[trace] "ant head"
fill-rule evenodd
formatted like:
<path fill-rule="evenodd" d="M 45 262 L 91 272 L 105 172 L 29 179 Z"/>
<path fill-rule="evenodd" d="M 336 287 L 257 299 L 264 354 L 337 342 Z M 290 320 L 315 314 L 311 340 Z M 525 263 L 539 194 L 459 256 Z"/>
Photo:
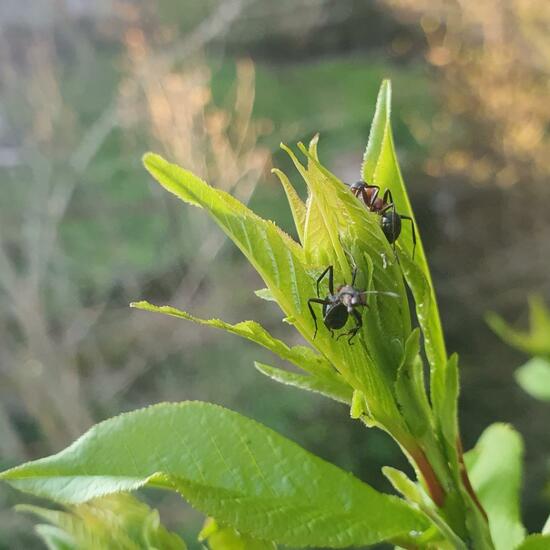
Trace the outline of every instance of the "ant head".
<path fill-rule="evenodd" d="M 366 183 L 363 181 L 358 181 L 350 185 L 350 191 L 358 198 L 360 198 L 366 187 Z"/>

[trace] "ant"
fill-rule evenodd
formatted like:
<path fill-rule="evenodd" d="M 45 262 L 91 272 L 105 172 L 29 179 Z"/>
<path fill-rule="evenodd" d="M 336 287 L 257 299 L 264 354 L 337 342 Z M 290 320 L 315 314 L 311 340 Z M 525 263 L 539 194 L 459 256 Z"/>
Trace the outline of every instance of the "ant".
<path fill-rule="evenodd" d="M 377 213 L 381 216 L 381 227 L 389 243 L 392 244 L 395 252 L 395 243 L 401 232 L 403 219 L 411 222 L 413 249 L 412 257 L 414 258 L 416 246 L 416 234 L 414 221 L 410 216 L 399 214 L 396 210 L 391 191 L 388 188 L 384 193 L 382 198 L 379 197 L 380 187 L 376 185 L 372 185 L 368 184 L 363 181 L 358 181 L 350 186 L 351 192 L 358 198 L 362 200 L 369 211 Z"/>
<path fill-rule="evenodd" d="M 358 268 L 354 268 L 353 272 L 351 285 L 344 284 L 340 286 L 334 291 L 333 266 L 329 265 L 318 278 L 316 282 L 317 286 L 317 298 L 309 298 L 308 305 L 315 326 L 314 339 L 316 336 L 318 327 L 317 320 L 312 303 L 322 304 L 323 322 L 333 336 L 333 331 L 344 327 L 350 315 L 352 315 L 355 321 L 355 326 L 347 332 L 341 334 L 337 337 L 349 336 L 348 343 L 353 346 L 352 341 L 363 325 L 361 314 L 357 310 L 358 307 L 369 307 L 366 301 L 366 294 L 385 294 L 394 296 L 398 296 L 390 292 L 368 291 L 360 291 L 354 288 Z M 319 296 L 319 287 L 321 282 L 328 273 L 328 279 L 329 295 L 322 300 Z"/>

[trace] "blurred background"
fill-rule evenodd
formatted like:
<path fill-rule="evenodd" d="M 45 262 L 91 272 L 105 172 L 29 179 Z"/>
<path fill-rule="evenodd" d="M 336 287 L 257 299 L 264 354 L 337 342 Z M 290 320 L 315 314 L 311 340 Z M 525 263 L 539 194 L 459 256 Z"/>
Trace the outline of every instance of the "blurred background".
<path fill-rule="evenodd" d="M 389 490 L 378 471 L 383 464 L 405 467 L 392 441 L 349 420 L 345 407 L 274 383 L 253 370 L 252 359 L 273 361 L 264 351 L 230 335 L 127 308 L 131 300 L 144 299 L 231 321 L 257 319 L 286 340 L 293 338 L 276 308 L 253 295 L 262 282 L 204 213 L 185 206 L 151 182 L 139 159 L 147 149 L 158 152 L 233 194 L 292 233 L 291 219 L 281 187 L 269 171 L 273 164 L 285 170 L 303 192 L 299 178 L 277 146 L 281 140 L 291 144 L 321 132 L 320 157 L 343 181 L 357 181 L 378 87 L 384 76 L 393 79 L 393 122 L 398 152 L 433 272 L 449 348 L 460 353 L 463 385 L 461 411 L 464 442 L 469 449 L 487 424 L 496 421 L 512 422 L 526 438 L 526 468 L 522 511 L 529 530 L 540 530 L 550 506 L 548 406 L 525 395 L 512 379 L 513 369 L 525 359 L 492 335 L 483 318 L 489 309 L 520 325 L 525 321 L 527 295 L 535 291 L 550 298 L 550 77 L 550 4 L 544 0 L 201 0 L 95 0 L 1 0 L 0 17 L 0 468 L 62 449 L 95 422 L 124 411 L 166 400 L 200 399 L 219 403 L 259 420 L 382 489 Z M 4 485 L 0 487 L 0 548 L 41 548 L 31 529 L 32 520 L 11 510 L 14 504 L 29 500 Z M 144 496 L 158 508 L 165 523 L 192 542 L 203 520 L 176 497 L 152 492 Z"/>

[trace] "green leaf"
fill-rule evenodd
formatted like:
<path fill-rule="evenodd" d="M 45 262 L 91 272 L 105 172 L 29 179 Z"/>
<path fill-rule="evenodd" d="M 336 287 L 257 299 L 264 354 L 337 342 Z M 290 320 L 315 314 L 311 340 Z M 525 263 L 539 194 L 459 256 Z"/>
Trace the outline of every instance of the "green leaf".
<path fill-rule="evenodd" d="M 518 383 L 525 391 L 533 397 L 545 401 L 550 401 L 550 361 L 540 357 L 534 357 L 516 371 L 515 376 Z"/>
<path fill-rule="evenodd" d="M 211 187 L 189 172 L 167 162 L 157 155 L 148 154 L 144 158 L 145 167 L 167 189 L 191 204 L 205 208 L 213 218 L 242 251 L 259 273 L 281 308 L 307 341 L 314 345 L 354 388 L 363 391 L 368 398 L 372 415 L 395 434 L 405 428 L 398 424 L 400 420 L 389 383 L 380 373 L 381 369 L 396 370 L 401 357 L 403 340 L 408 317 L 405 292 L 398 292 L 404 302 L 393 304 L 396 299 L 370 295 L 369 306 L 375 315 L 378 309 L 390 310 L 389 316 L 365 315 L 365 328 L 363 334 L 373 346 L 372 357 L 363 345 L 351 348 L 344 339 L 334 340 L 322 324 L 314 340 L 314 323 L 308 308 L 308 299 L 317 295 L 316 278 L 326 265 L 310 270 L 304 250 L 271 222 L 261 219 L 233 197 Z M 351 271 L 337 228 L 325 226 L 329 236 L 326 258 L 339 260 L 338 281 Z M 339 194 L 359 212 L 365 212 L 341 182 L 319 177 L 314 183 L 310 177 L 308 183 L 331 197 Z M 373 277 L 374 282 L 383 281 L 393 289 L 402 285 L 401 278 L 391 275 L 399 266 L 393 265 Z M 323 216 L 328 211 L 333 219 L 339 203 L 326 204 Z M 373 248 L 371 234 L 365 232 L 364 240 Z M 306 169 L 295 159 L 303 176 L 308 177 Z M 338 218 L 341 222 L 346 215 L 344 207 Z M 388 321 L 383 325 L 378 319 L 385 317 Z M 396 337 L 387 331 L 397 331 L 400 337 Z M 391 354 L 390 359 L 377 354 Z M 387 288 L 374 286 L 377 291 Z M 375 225 L 377 231 L 381 235 L 380 227 Z M 382 235 L 381 242 L 388 246 Z M 371 276 L 363 271 L 362 277 Z M 370 336 L 373 325 L 377 326 Z"/>
<path fill-rule="evenodd" d="M 160 524 L 159 513 L 130 495 L 121 493 L 94 499 L 89 502 L 69 507 L 67 511 L 55 510 L 36 506 L 20 505 L 16 510 L 31 513 L 53 524 L 52 526 L 43 526 L 37 531 L 53 548 L 72 548 L 82 550 L 108 549 L 117 550 L 151 550 L 155 549 L 170 550 L 185 550 L 185 543 L 175 534 L 168 531 Z"/>
<path fill-rule="evenodd" d="M 412 293 L 414 298 L 418 320 L 424 337 L 424 347 L 430 367 L 432 381 L 439 376 L 445 378 L 446 374 L 438 371 L 444 371 L 447 364 L 447 358 L 438 309 L 431 281 L 417 264 L 407 255 L 403 254 L 400 258 L 403 274 Z M 434 394 L 434 387 L 438 386 L 432 382 L 432 402 L 445 397 Z"/>
<path fill-rule="evenodd" d="M 261 219 L 231 196 L 210 186 L 189 172 L 167 162 L 158 156 L 149 154 L 144 157 L 145 167 L 164 187 L 191 204 L 203 207 L 244 253 L 259 273 L 286 316 L 310 344 L 314 346 L 353 388 L 363 392 L 368 402 L 369 415 L 397 438 L 410 436 L 399 414 L 393 393 L 393 385 L 410 327 L 409 307 L 399 266 L 382 232 L 376 215 L 366 212 L 346 186 L 319 166 L 316 156 L 316 141 L 314 137 L 309 150 L 302 148 L 309 160 L 306 169 L 290 150 L 286 148 L 306 182 L 309 190 L 303 249 L 271 222 Z M 382 294 L 369 294 L 368 302 L 369 310 L 363 317 L 364 327 L 361 334 L 365 344 L 350 347 L 344 339 L 334 340 L 319 318 L 320 329 L 314 339 L 315 327 L 308 306 L 308 299 L 317 296 L 316 279 L 329 264 L 335 266 L 335 284 L 351 280 L 351 257 L 359 267 L 358 288 L 399 294 L 400 301 Z M 308 245 L 308 215 L 315 211 L 319 225 L 310 231 L 310 240 Z"/>
<path fill-rule="evenodd" d="M 328 361 L 308 347 L 302 346 L 289 347 L 282 341 L 271 336 L 261 325 L 254 321 L 244 321 L 233 325 L 217 319 L 206 320 L 195 317 L 185 312 L 169 306 L 156 306 L 144 301 L 129 304 L 134 308 L 168 315 L 194 322 L 200 324 L 224 330 L 233 334 L 243 337 L 264 347 L 300 368 L 312 373 L 323 372 L 330 374 L 335 372 Z"/>
<path fill-rule="evenodd" d="M 358 419 L 367 413 L 366 408 L 365 397 L 363 393 L 357 390 L 353 390 L 350 411 L 350 417 L 353 419 Z"/>
<path fill-rule="evenodd" d="M 458 400 L 460 387 L 459 383 L 458 354 L 454 354 L 449 358 L 446 369 L 437 369 L 432 380 L 433 414 L 438 423 L 443 441 L 448 462 L 451 464 L 453 473 L 458 474 L 458 459 L 456 449 L 458 438 Z"/>
<path fill-rule="evenodd" d="M 255 361 L 255 367 L 263 374 L 281 383 L 296 387 L 305 390 L 321 394 L 332 399 L 345 404 L 350 404 L 352 399 L 352 390 L 350 386 L 344 382 L 340 375 L 334 370 L 332 375 L 311 374 L 306 376 L 299 374 L 272 367 Z"/>
<path fill-rule="evenodd" d="M 411 334 L 406 343 L 405 352 L 402 362 L 398 371 L 397 379 L 395 385 L 397 398 L 412 435 L 421 440 L 427 433 L 432 431 L 431 420 L 431 409 L 426 394 L 422 361 L 420 355 L 420 331 L 416 328 Z"/>
<path fill-rule="evenodd" d="M 164 160 L 160 156 L 149 153 L 144 156 L 144 165 L 151 174 L 165 188 L 190 204 L 204 208 L 239 248 L 259 273 L 274 297 L 287 316 L 295 318 L 296 326 L 307 339 L 312 339 L 314 327 L 307 308 L 307 298 L 314 295 L 314 282 L 306 270 L 303 249 L 272 222 L 261 218 L 229 194 L 213 188 L 189 172 Z"/>
<path fill-rule="evenodd" d="M 427 526 L 424 518 L 398 498 L 379 493 L 347 473 L 313 455 L 267 428 L 234 412 L 206 403 L 189 402 L 180 404 L 162 404 L 119 416 L 97 425 L 65 450 L 53 456 L 25 464 L 2 473 L 0 477 L 18 489 L 65 503 L 79 503 L 114 492 L 134 490 L 145 485 L 178 490 L 197 509 L 242 533 L 261 539 L 297 547 L 309 546 L 326 547 L 364 546 L 413 531 L 421 531 Z"/>
<path fill-rule="evenodd" d="M 225 527 L 220 525 L 212 518 L 208 518 L 205 523 L 198 537 L 199 542 L 207 542 L 210 550 L 276 550 L 277 546 L 274 542 L 261 541 L 241 533 L 230 527 Z"/>
<path fill-rule="evenodd" d="M 359 270 L 357 287 L 382 293 L 370 295 L 369 302 L 370 310 L 363 316 L 363 335 L 368 353 L 367 357 L 362 357 L 355 352 L 351 354 L 356 365 L 352 367 L 353 372 L 365 370 L 361 365 L 372 365 L 369 370 L 383 371 L 386 378 L 385 383 L 393 385 L 398 367 L 401 361 L 405 341 L 410 331 L 409 307 L 399 265 L 387 240 L 382 232 L 377 215 L 366 211 L 345 185 L 319 163 L 314 155 L 299 143 L 300 150 L 308 157 L 308 168 L 307 177 L 317 182 L 310 185 L 313 194 L 319 193 L 317 204 L 323 216 L 339 227 L 339 239 Z M 387 417 L 395 416 L 395 405 L 383 397 L 384 389 L 358 388 L 372 401 L 373 395 L 382 396 L 378 401 L 386 403 L 387 412 L 382 414 Z M 400 299 L 388 298 L 384 293 L 397 294 Z M 340 355 L 347 351 L 342 347 Z M 368 371 L 362 377 L 370 376 Z"/>
<path fill-rule="evenodd" d="M 401 494 L 410 502 L 419 505 L 431 502 L 429 498 L 424 492 L 420 486 L 409 479 L 405 473 L 392 467 L 385 466 L 382 469 L 383 474 L 390 482 L 397 491 Z"/>
<path fill-rule="evenodd" d="M 412 258 L 412 235 L 408 223 L 404 223 L 402 234 L 399 239 L 398 250 L 405 277 L 413 293 L 416 305 L 418 319 L 423 332 L 427 358 L 430 363 L 432 377 L 437 370 L 446 368 L 447 358 L 443 333 L 432 280 L 418 228 L 399 167 L 393 141 L 390 117 L 391 113 L 391 84 L 389 80 L 384 80 L 378 95 L 375 113 L 363 162 L 362 175 L 364 181 L 391 190 L 397 212 L 411 217 L 417 229 L 417 243 L 414 262 Z"/>
<path fill-rule="evenodd" d="M 496 550 L 513 550 L 525 537 L 525 530 L 521 522 L 519 502 L 522 471 L 523 445 L 520 435 L 508 425 L 502 424 L 494 424 L 484 431 L 474 449 L 466 454 L 469 475 L 473 486 L 489 518 L 490 531 L 495 545 Z"/>
<path fill-rule="evenodd" d="M 338 211 L 333 201 L 330 208 L 326 207 L 334 193 L 333 189 L 329 186 L 325 186 L 317 171 L 312 169 L 310 165 L 305 169 L 291 149 L 282 143 L 281 148 L 288 154 L 308 187 L 308 196 L 303 245 L 307 262 L 313 265 L 335 265 L 345 278 L 350 279 L 351 275 L 349 264 L 340 240 L 339 231 L 340 227 L 337 216 Z"/>
<path fill-rule="evenodd" d="M 548 550 L 550 547 L 550 536 L 545 536 L 541 534 L 535 534 L 527 537 L 520 545 L 516 547 L 516 550 Z"/>
<path fill-rule="evenodd" d="M 254 292 L 258 297 L 266 301 L 276 302 L 276 300 L 271 292 L 268 288 L 264 288 L 254 291 Z"/>
<path fill-rule="evenodd" d="M 276 174 L 284 188 L 291 210 L 298 235 L 301 243 L 304 243 L 306 220 L 307 215 L 306 206 L 300 198 L 286 175 L 277 168 L 272 169 L 272 173 Z"/>
<path fill-rule="evenodd" d="M 404 472 L 391 467 L 383 467 L 383 473 L 397 491 L 403 495 L 408 501 L 416 505 L 431 521 L 448 543 L 453 550 L 467 550 L 467 547 L 441 516 L 429 498 L 419 485 L 410 480 Z M 448 548 L 440 543 L 436 548 Z"/>
<path fill-rule="evenodd" d="M 531 355 L 542 356 L 550 360 L 550 311 L 545 305 L 543 300 L 540 296 L 534 295 L 529 298 L 530 322 L 530 326 L 529 331 L 521 331 L 513 328 L 499 316 L 493 313 L 489 313 L 486 318 L 488 323 L 496 334 L 500 336 L 505 342 L 514 347 Z"/>

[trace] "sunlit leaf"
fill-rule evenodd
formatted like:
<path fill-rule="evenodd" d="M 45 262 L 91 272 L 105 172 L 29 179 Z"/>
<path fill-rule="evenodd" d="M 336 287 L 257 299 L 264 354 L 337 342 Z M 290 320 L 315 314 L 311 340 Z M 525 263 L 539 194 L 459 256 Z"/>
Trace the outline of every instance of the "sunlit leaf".
<path fill-rule="evenodd" d="M 324 372 L 331 373 L 335 371 L 326 360 L 308 347 L 300 346 L 289 347 L 282 341 L 272 336 L 258 323 L 254 321 L 244 321 L 233 325 L 217 319 L 206 320 L 195 317 L 185 312 L 170 306 L 156 306 L 144 301 L 132 303 L 131 307 L 139 309 L 168 315 L 227 331 L 252 341 L 268 349 L 280 357 L 309 372 Z"/>
<path fill-rule="evenodd" d="M 314 284 L 305 267 L 305 258 L 302 248 L 272 222 L 261 218 L 229 194 L 211 187 L 188 171 L 166 161 L 159 156 L 150 153 L 144 156 L 144 164 L 151 174 L 168 190 L 190 204 L 204 208 L 241 250 L 256 269 L 279 304 L 286 314 L 295 318 L 297 327 L 306 337 L 313 334 L 313 324 L 306 314 L 308 297 L 314 294 Z"/>
<path fill-rule="evenodd" d="M 272 172 L 277 175 L 285 191 L 289 203 L 300 242 L 303 244 L 304 242 L 306 219 L 307 215 L 306 206 L 300 198 L 286 175 L 281 171 L 277 169 L 273 169 Z"/>
<path fill-rule="evenodd" d="M 473 486 L 489 518 L 490 529 L 496 550 L 512 550 L 525 539 L 525 530 L 521 522 L 519 502 L 522 473 L 523 443 L 518 433 L 509 426 L 504 424 L 494 424 L 484 431 L 473 450 L 466 454 L 469 475 Z"/>
<path fill-rule="evenodd" d="M 180 404 L 162 404 L 119 416 L 98 424 L 64 451 L 50 457 L 31 462 L 4 472 L 0 477 L 20 490 L 65 503 L 76 504 L 110 493 L 133 490 L 145 485 L 178 490 L 197 509 L 223 523 L 253 537 L 297 547 L 308 546 L 327 547 L 364 546 L 414 531 L 421 531 L 427 526 L 424 518 L 398 498 L 379 493 L 347 473 L 311 454 L 267 428 L 234 412 L 206 403 L 189 402 Z"/>
<path fill-rule="evenodd" d="M 395 385 L 397 398 L 412 434 L 418 439 L 422 439 L 428 431 L 432 432 L 431 419 L 431 409 L 426 394 L 422 361 L 420 355 L 420 331 L 415 328 L 407 341 L 403 360 L 399 369 Z"/>
<path fill-rule="evenodd" d="M 399 239 L 399 254 L 405 276 L 414 296 L 417 309 L 418 318 L 423 332 L 427 356 L 431 366 L 432 377 L 437 369 L 446 369 L 447 358 L 443 334 L 434 289 L 419 230 L 417 225 L 417 244 L 413 263 L 412 256 L 413 245 L 410 224 L 404 222 L 402 234 Z M 384 190 L 391 190 L 397 212 L 415 219 L 397 160 L 393 140 L 390 117 L 391 113 L 391 82 L 385 79 L 380 89 L 368 143 L 363 162 L 362 171 L 363 180 L 369 183 L 378 185 Z"/>
<path fill-rule="evenodd" d="M 460 387 L 459 383 L 458 362 L 458 355 L 454 354 L 449 358 L 446 369 L 438 369 L 434 374 L 432 381 L 433 411 L 439 425 L 441 434 L 446 451 L 447 459 L 452 466 L 454 471 L 458 472 L 458 460 L 456 449 L 458 438 L 458 399 Z"/>
<path fill-rule="evenodd" d="M 254 291 L 254 292 L 258 297 L 266 301 L 276 302 L 276 300 L 271 292 L 268 288 L 264 288 Z"/>
<path fill-rule="evenodd" d="M 322 227 L 315 231 L 316 251 L 326 250 L 326 261 L 334 261 L 336 284 L 342 284 L 342 280 L 350 282 L 350 256 L 360 263 L 359 288 L 397 293 L 400 299 L 370 293 L 368 303 L 370 308 L 364 315 L 363 337 L 367 345 L 350 346 L 345 339 L 337 340 L 321 325 L 315 337 L 314 323 L 308 307 L 308 299 L 317 296 L 316 277 L 328 266 L 322 263 L 312 267 L 303 249 L 272 223 L 258 217 L 232 197 L 211 187 L 185 170 L 168 163 L 156 155 L 145 155 L 144 162 L 149 171 L 165 187 L 187 202 L 204 207 L 248 258 L 264 280 L 269 290 L 290 321 L 301 333 L 342 375 L 351 386 L 366 395 L 371 416 L 397 436 L 406 429 L 397 409 L 392 391 L 393 378 L 400 362 L 410 321 L 404 288 L 397 263 L 388 259 L 381 270 L 374 268 L 384 264 L 376 247 L 377 240 L 391 253 L 389 246 L 375 220 L 364 222 L 365 211 L 343 184 L 318 168 L 313 148 L 307 152 L 313 160 L 306 169 L 290 150 L 286 148 L 308 185 L 311 195 L 321 197 L 316 206 L 321 217 Z M 346 231 L 355 224 L 346 253 L 343 248 L 341 230 Z M 376 264 L 364 257 L 371 251 L 377 254 Z M 358 217 L 353 225 L 348 223 L 351 217 Z M 374 236 L 368 229 L 373 227 L 375 231 Z"/>
<path fill-rule="evenodd" d="M 352 388 L 342 380 L 336 371 L 332 374 L 327 373 L 322 376 L 320 373 L 307 375 L 303 375 L 272 367 L 255 361 L 256 368 L 262 373 L 278 382 L 306 390 L 321 394 L 342 403 L 350 404 L 352 399 Z"/>
<path fill-rule="evenodd" d="M 350 279 L 351 273 L 348 260 L 342 247 L 339 236 L 339 225 L 335 219 L 334 214 L 337 209 L 333 207 L 329 212 L 325 207 L 325 202 L 330 200 L 331 188 L 326 189 L 316 173 L 303 166 L 290 148 L 283 144 L 282 148 L 290 157 L 308 187 L 307 210 L 303 245 L 306 258 L 309 263 L 315 265 L 336 265 L 343 276 Z"/>

